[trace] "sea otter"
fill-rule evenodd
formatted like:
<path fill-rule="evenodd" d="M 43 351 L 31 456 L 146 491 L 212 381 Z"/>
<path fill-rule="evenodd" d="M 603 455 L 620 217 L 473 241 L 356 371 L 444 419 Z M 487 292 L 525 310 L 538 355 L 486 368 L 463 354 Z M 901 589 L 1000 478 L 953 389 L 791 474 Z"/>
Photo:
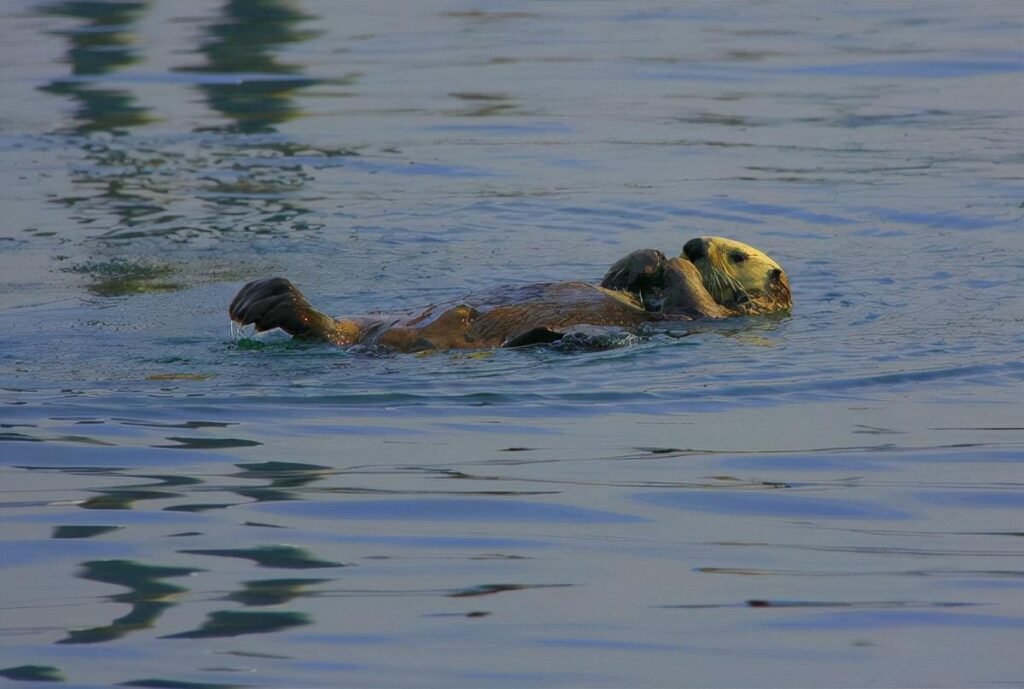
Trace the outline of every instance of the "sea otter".
<path fill-rule="evenodd" d="M 259 279 L 245 284 L 228 307 L 231 319 L 242 326 L 253 324 L 258 332 L 279 328 L 295 337 L 325 341 L 342 346 L 359 344 L 378 345 L 401 352 L 432 350 L 523 346 L 557 341 L 573 328 L 604 325 L 632 331 L 647 322 L 713 319 L 787 311 L 792 307 L 788 278 L 779 264 L 757 249 L 729 238 L 705 236 L 686 241 L 680 257 L 668 259 L 661 251 L 650 249 L 636 250 L 613 264 L 598 286 L 580 281 L 537 284 L 503 289 L 465 299 L 458 303 L 431 307 L 414 316 L 391 316 L 376 314 L 335 319 L 315 309 L 291 282 L 281 277 Z"/>

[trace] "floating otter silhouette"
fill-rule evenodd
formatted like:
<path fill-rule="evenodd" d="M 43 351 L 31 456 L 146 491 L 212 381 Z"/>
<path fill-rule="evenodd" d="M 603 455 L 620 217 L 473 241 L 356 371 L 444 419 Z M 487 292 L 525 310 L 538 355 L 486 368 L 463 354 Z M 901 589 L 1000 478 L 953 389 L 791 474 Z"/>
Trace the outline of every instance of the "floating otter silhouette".
<path fill-rule="evenodd" d="M 659 250 L 645 249 L 632 252 L 615 263 L 598 285 L 577 281 L 539 284 L 501 289 L 467 298 L 455 304 L 432 306 L 414 316 L 365 315 L 335 319 L 315 309 L 289 280 L 278 277 L 255 280 L 244 285 L 229 306 L 229 315 L 240 326 L 254 324 L 257 332 L 279 328 L 295 337 L 324 341 L 343 346 L 359 344 L 378 345 L 402 352 L 429 350 L 524 346 L 557 341 L 572 329 L 584 326 L 610 326 L 631 331 L 649 322 L 724 318 L 787 311 L 791 309 L 791 294 L 787 276 L 780 265 L 759 250 L 734 240 L 707 236 L 688 240 L 678 258 L 668 258 Z"/>

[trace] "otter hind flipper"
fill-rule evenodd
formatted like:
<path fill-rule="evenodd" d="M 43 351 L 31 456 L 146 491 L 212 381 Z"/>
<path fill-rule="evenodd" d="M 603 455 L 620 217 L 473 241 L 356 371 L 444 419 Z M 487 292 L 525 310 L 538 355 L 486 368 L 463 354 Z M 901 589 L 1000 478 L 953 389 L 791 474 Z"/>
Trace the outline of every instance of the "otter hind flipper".
<path fill-rule="evenodd" d="M 549 344 L 562 339 L 565 334 L 546 327 L 536 327 L 511 337 L 504 342 L 501 346 L 505 348 L 523 347 L 540 344 Z"/>

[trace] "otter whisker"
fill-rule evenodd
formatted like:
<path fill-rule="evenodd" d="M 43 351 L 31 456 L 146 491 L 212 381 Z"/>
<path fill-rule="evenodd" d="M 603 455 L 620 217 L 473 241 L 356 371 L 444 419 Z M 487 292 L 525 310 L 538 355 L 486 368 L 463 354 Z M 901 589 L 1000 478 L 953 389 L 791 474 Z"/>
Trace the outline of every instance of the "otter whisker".
<path fill-rule="evenodd" d="M 699 268 L 699 272 L 707 290 L 718 303 L 724 303 L 730 301 L 740 304 L 740 303 L 753 301 L 752 296 L 745 288 L 739 280 L 726 269 L 709 261 Z M 731 300 L 728 296 L 731 291 Z"/>

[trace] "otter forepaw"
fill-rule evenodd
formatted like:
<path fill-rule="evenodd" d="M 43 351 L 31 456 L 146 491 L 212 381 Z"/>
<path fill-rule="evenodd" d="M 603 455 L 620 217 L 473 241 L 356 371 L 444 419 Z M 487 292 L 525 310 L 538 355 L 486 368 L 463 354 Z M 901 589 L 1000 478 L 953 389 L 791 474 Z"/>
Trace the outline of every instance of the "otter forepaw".
<path fill-rule="evenodd" d="M 664 266 L 667 259 L 661 251 L 650 249 L 643 249 L 631 253 L 616 262 L 609 270 L 601 281 L 600 286 L 607 289 L 628 291 L 635 294 L 656 287 L 660 287 Z"/>
<path fill-rule="evenodd" d="M 688 320 L 711 318 L 715 319 L 728 317 L 734 314 L 714 300 L 703 284 L 701 275 L 697 267 L 691 262 L 683 258 L 673 258 L 666 263 L 664 271 L 664 287 L 661 311 L 668 318 Z"/>
<path fill-rule="evenodd" d="M 279 328 L 294 336 L 308 335 L 315 328 L 317 318 L 321 315 L 314 310 L 306 299 L 292 283 L 285 278 L 275 277 L 252 281 L 243 286 L 229 306 L 229 313 L 232 320 L 243 326 L 254 324 L 257 331 L 265 331 Z"/>

